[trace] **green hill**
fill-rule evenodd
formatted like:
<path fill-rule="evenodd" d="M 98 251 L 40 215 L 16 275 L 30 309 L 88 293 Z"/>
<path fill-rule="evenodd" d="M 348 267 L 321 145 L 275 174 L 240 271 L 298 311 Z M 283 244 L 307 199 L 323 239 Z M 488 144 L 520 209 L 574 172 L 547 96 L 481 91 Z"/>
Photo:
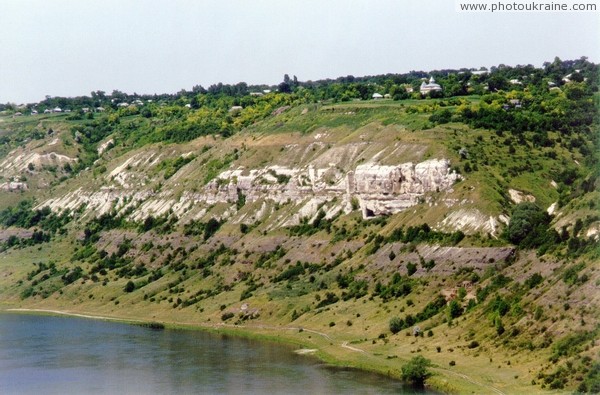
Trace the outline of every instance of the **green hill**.
<path fill-rule="evenodd" d="M 444 392 L 516 393 L 552 390 L 598 392 L 598 284 L 599 189 L 598 184 L 598 66 L 583 60 L 549 63 L 543 69 L 497 67 L 485 75 L 462 71 L 432 72 L 445 91 L 437 97 L 422 97 L 405 89 L 420 84 L 420 73 L 301 83 L 265 94 L 245 85 L 219 86 L 152 98 L 94 93 L 91 98 L 56 98 L 28 106 L 40 115 L 4 105 L 0 125 L 0 307 L 51 310 L 249 333 L 299 344 L 329 362 L 373 370 L 400 378 L 403 364 L 418 353 L 434 363 L 427 384 Z M 58 105 L 72 109 L 69 113 L 40 114 Z M 369 100 L 373 93 L 389 94 L 388 99 Z"/>

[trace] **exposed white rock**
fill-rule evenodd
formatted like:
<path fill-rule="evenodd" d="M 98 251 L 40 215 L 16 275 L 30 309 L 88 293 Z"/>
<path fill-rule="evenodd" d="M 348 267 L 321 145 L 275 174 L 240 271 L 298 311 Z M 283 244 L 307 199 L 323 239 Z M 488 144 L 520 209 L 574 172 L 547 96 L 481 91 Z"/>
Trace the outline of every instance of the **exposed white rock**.
<path fill-rule="evenodd" d="M 508 191 L 511 199 L 514 203 L 518 204 L 522 202 L 535 202 L 535 199 L 536 200 L 534 196 L 514 189 L 509 189 Z"/>
<path fill-rule="evenodd" d="M 448 190 L 461 176 L 450 170 L 450 164 L 448 160 L 442 159 L 432 159 L 415 165 L 411 162 L 395 166 L 365 165 L 358 166 L 355 172 L 349 172 L 347 178 L 348 193 L 358 195 L 364 217 L 386 214 L 392 214 L 406 209 L 418 203 L 421 196 L 428 192 Z"/>
<path fill-rule="evenodd" d="M 558 202 L 554 202 L 548 207 L 547 212 L 550 215 L 554 215 L 555 212 L 558 207 Z"/>
<path fill-rule="evenodd" d="M 159 216 L 170 210 L 180 218 L 201 218 L 210 205 L 226 203 L 231 206 L 223 215 L 228 217 L 236 214 L 235 205 L 240 195 L 244 195 L 246 203 L 262 202 L 261 207 L 254 215 L 234 219 L 245 223 L 260 220 L 273 214 L 273 207 L 264 203 L 291 204 L 298 206 L 291 212 L 277 215 L 283 217 L 276 222 L 284 226 L 298 224 L 302 218 L 314 218 L 320 207 L 329 219 L 341 211 L 350 212 L 353 198 L 359 202 L 364 217 L 394 214 L 426 200 L 424 195 L 429 192 L 451 190 L 452 185 L 462 177 L 451 170 L 449 161 L 445 159 L 433 159 L 415 164 L 409 162 L 393 166 L 363 164 L 344 174 L 334 157 L 325 163 L 322 157 L 301 168 L 293 168 L 282 166 L 272 166 L 256 169 L 237 168 L 224 171 L 198 191 L 183 191 L 176 198 L 169 188 L 158 194 L 144 187 L 137 168 L 146 169 L 158 163 L 161 154 L 154 152 L 135 153 L 105 176 L 105 180 L 115 182 L 112 186 L 89 192 L 79 189 L 63 196 L 41 203 L 40 207 L 47 205 L 55 211 L 66 208 L 75 209 L 85 204 L 88 210 L 101 214 L 113 209 L 122 210 L 127 207 L 133 208 L 130 218 L 141 221 L 149 215 Z M 496 223 L 478 212 L 474 219 L 456 222 L 461 226 L 482 227 L 493 233 Z M 345 155 L 355 155 L 351 148 Z M 456 202 L 445 201 L 446 206 Z"/>
<path fill-rule="evenodd" d="M 488 232 L 493 235 L 498 225 L 498 221 L 492 217 L 486 216 L 482 212 L 475 208 L 462 208 L 451 212 L 441 223 L 442 227 L 461 230 L 466 233 L 471 233 L 481 231 Z"/>
<path fill-rule="evenodd" d="M 101 144 L 97 149 L 98 155 L 102 155 L 103 151 L 104 153 L 112 144 L 114 147 L 114 138 L 113 140 L 112 138 L 107 141 Z"/>
<path fill-rule="evenodd" d="M 29 189 L 27 184 L 23 182 L 11 181 L 12 182 L 7 182 L 0 184 L 0 190 L 9 191 L 9 192 L 16 191 L 21 191 Z"/>
<path fill-rule="evenodd" d="M 77 159 L 53 152 L 45 154 L 40 154 L 36 152 L 29 152 L 19 153 L 13 152 L 6 157 L 0 164 L 0 169 L 6 171 L 20 172 L 24 170 L 31 164 L 39 168 L 45 165 L 51 166 L 56 165 L 62 165 L 69 163 L 76 162 Z"/>
<path fill-rule="evenodd" d="M 595 222 L 597 223 L 594 223 L 587 229 L 586 234 L 586 238 L 591 239 L 589 238 L 593 238 L 596 241 L 600 239 L 600 222 Z"/>

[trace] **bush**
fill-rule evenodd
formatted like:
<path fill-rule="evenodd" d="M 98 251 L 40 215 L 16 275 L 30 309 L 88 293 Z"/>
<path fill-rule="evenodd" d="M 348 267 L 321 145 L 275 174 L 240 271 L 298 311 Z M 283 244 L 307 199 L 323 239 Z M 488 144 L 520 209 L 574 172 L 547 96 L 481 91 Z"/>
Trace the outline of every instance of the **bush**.
<path fill-rule="evenodd" d="M 417 265 L 411 262 L 410 262 L 407 264 L 407 268 L 408 276 L 412 276 L 417 270 Z"/>
<path fill-rule="evenodd" d="M 221 318 L 223 320 L 221 321 L 226 321 L 234 317 L 234 313 L 230 312 L 229 312 L 222 314 Z"/>
<path fill-rule="evenodd" d="M 414 357 L 408 362 L 402 366 L 401 370 L 402 374 L 402 379 L 418 387 L 423 387 L 425 380 L 432 374 L 427 370 L 431 365 L 431 361 L 427 359 L 420 355 Z"/>
<path fill-rule="evenodd" d="M 389 324 L 389 328 L 392 333 L 395 334 L 397 333 L 404 328 L 405 322 L 401 319 L 397 317 L 393 317 L 390 321 Z"/>
<path fill-rule="evenodd" d="M 124 291 L 129 293 L 134 291 L 136 287 L 132 280 L 128 281 L 124 289 Z"/>

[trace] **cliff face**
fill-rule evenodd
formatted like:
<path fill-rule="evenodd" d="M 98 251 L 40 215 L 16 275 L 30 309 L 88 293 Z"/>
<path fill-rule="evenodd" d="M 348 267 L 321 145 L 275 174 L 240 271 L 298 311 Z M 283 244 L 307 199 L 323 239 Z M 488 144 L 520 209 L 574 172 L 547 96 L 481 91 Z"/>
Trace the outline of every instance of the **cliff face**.
<path fill-rule="evenodd" d="M 361 207 L 364 218 L 372 216 L 393 214 L 404 210 L 418 203 L 426 192 L 436 192 L 449 190 L 456 181 L 460 180 L 461 176 L 450 170 L 450 161 L 443 159 L 433 159 L 416 164 L 406 163 L 395 166 L 361 165 L 357 167 L 355 173 L 348 173 L 348 193 L 357 195 L 360 199 Z"/>
<path fill-rule="evenodd" d="M 131 157 L 109 175 L 114 184 L 95 191 L 87 192 L 81 188 L 58 197 L 42 202 L 39 207 L 47 205 L 54 210 L 69 208 L 73 210 L 83 205 L 89 210 L 102 214 L 114 208 L 119 211 L 132 206 L 131 218 L 140 220 L 149 215 L 160 215 L 170 210 L 181 217 L 192 208 L 204 213 L 209 206 L 221 203 L 230 205 L 232 209 L 223 214 L 224 218 L 236 215 L 235 204 L 241 199 L 249 203 L 264 201 L 280 204 L 291 203 L 300 207 L 297 213 L 280 221 L 280 225 L 295 225 L 301 218 L 314 216 L 320 207 L 325 207 L 328 218 L 342 211 L 349 214 L 354 205 L 359 204 L 364 218 L 397 213 L 419 203 L 426 193 L 450 190 L 452 185 L 462 177 L 450 170 L 450 162 L 445 159 L 433 159 L 418 163 L 405 163 L 394 166 L 370 164 L 361 165 L 345 173 L 333 165 L 327 168 L 316 168 L 313 164 L 300 168 L 290 168 L 282 166 L 272 166 L 250 170 L 239 168 L 222 172 L 199 191 L 184 189 L 176 198 L 169 189 L 156 193 L 145 187 L 143 182 L 135 182 L 135 175 L 129 175 L 123 170 L 136 161 Z M 147 156 L 144 162 L 153 163 L 151 156 Z"/>

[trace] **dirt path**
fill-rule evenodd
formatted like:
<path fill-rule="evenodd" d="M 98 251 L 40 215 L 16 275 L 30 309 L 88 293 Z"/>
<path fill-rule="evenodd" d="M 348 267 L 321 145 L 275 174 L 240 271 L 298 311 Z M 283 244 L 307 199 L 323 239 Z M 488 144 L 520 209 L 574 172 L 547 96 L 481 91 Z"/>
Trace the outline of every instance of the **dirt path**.
<path fill-rule="evenodd" d="M 449 374 L 459 377 L 471 383 L 480 387 L 489 389 L 490 390 L 499 395 L 506 395 L 505 393 L 498 389 L 493 386 L 484 384 L 479 382 L 464 374 L 441 368 L 435 368 L 435 370 L 442 371 Z"/>
<path fill-rule="evenodd" d="M 147 321 L 138 320 L 134 319 L 118 318 L 105 316 L 93 315 L 83 314 L 64 311 L 44 309 L 37 309 L 15 308 L 5 310 L 11 312 L 36 312 L 77 317 L 91 319 L 95 319 L 112 321 L 131 322 L 137 322 L 142 323 Z"/>
<path fill-rule="evenodd" d="M 352 346 L 349 346 L 347 341 L 346 341 L 341 344 L 341 347 L 348 349 L 352 351 L 363 353 L 367 354 L 365 353 L 367 352 L 361 349 L 356 348 Z"/>

